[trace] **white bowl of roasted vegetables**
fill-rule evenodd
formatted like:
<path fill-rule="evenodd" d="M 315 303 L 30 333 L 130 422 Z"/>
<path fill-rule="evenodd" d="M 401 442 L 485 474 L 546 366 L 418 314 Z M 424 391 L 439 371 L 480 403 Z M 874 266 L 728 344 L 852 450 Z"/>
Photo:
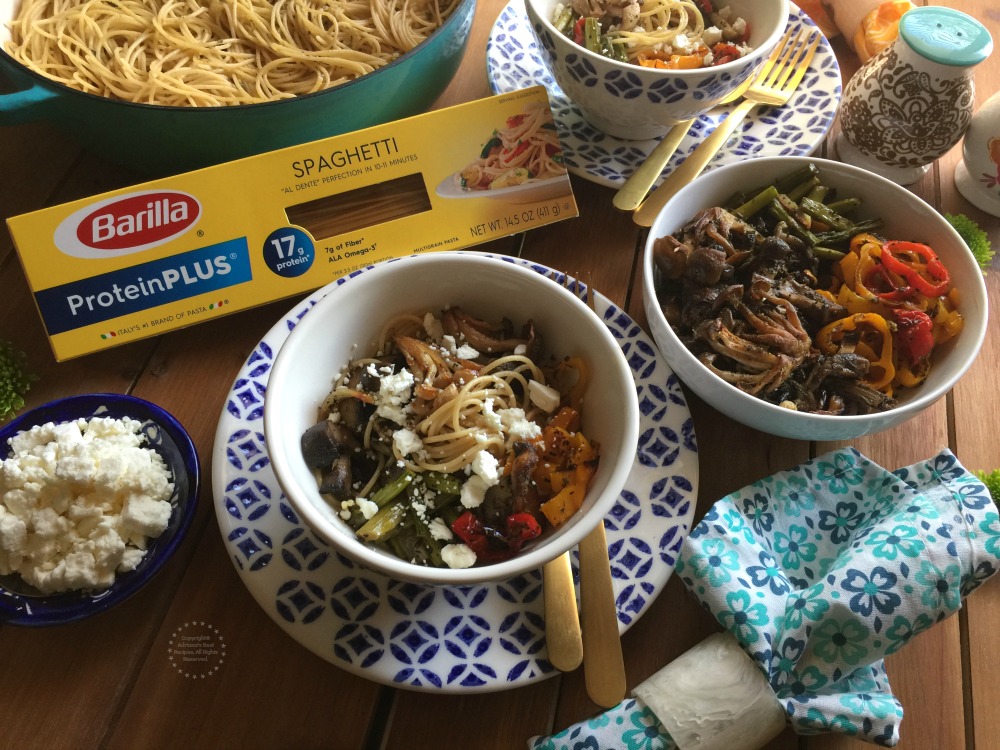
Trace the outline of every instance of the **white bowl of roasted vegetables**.
<path fill-rule="evenodd" d="M 721 412 L 761 431 L 797 439 L 844 440 L 883 430 L 907 420 L 949 391 L 976 358 L 986 331 L 987 295 L 979 266 L 961 237 L 938 212 L 907 190 L 863 170 L 837 162 L 805 157 L 756 158 L 714 170 L 683 188 L 660 213 L 650 231 L 644 254 L 644 303 L 654 340 L 685 385 Z"/>
<path fill-rule="evenodd" d="M 696 117 L 714 107 L 757 72 L 787 28 L 789 0 L 643 0 L 525 0 L 525 9 L 542 55 L 561 89 L 579 108 L 583 116 L 597 129 L 621 139 L 649 139 L 662 136 L 670 126 Z"/>
<path fill-rule="evenodd" d="M 455 585 L 501 580 L 535 569 L 577 544 L 612 508 L 633 462 L 638 436 L 638 407 L 633 376 L 612 333 L 580 299 L 552 280 L 511 260 L 474 253 L 441 252 L 384 262 L 329 287 L 328 292 L 297 324 L 276 357 L 265 400 L 265 434 L 274 472 L 292 508 L 320 536 L 352 560 L 399 580 Z"/>

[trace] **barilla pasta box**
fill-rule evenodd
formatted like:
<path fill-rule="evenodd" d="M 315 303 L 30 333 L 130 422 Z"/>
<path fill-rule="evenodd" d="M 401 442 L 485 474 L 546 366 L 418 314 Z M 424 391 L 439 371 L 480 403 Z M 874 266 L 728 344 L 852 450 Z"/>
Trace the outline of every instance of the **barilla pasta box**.
<path fill-rule="evenodd" d="M 354 270 L 391 258 L 432 251 L 459 249 L 579 215 L 544 88 L 535 87 L 431 112 L 379 126 L 202 169 L 11 218 L 7 223 L 56 358 L 61 361 L 319 288 Z"/>

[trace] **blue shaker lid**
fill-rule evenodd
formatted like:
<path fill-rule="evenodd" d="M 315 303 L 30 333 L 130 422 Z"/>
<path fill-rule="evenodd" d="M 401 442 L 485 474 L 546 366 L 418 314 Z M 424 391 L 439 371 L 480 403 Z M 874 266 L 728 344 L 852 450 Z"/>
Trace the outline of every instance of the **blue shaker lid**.
<path fill-rule="evenodd" d="M 908 10 L 899 21 L 899 34 L 912 49 L 922 56 L 936 63 L 960 67 L 970 67 L 984 61 L 993 50 L 993 40 L 984 25 L 967 14 L 947 7 L 923 6 Z"/>

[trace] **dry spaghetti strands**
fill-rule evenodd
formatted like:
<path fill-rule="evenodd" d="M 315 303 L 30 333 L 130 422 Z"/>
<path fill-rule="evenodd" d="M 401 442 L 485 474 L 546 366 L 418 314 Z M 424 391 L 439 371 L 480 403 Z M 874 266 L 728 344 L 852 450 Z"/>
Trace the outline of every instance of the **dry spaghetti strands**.
<path fill-rule="evenodd" d="M 324 239 L 430 210 L 432 206 L 421 174 L 414 174 L 306 202 L 286 208 L 286 212 L 289 222 L 305 229 L 316 239 Z"/>
<path fill-rule="evenodd" d="M 172 106 L 217 106 L 255 103 L 312 93 L 352 80 L 385 66 L 429 37 L 453 11 L 459 0 L 152 0 L 22 0 L 19 12 L 10 26 L 11 40 L 5 47 L 11 56 L 34 71 L 73 88 L 114 99 Z"/>

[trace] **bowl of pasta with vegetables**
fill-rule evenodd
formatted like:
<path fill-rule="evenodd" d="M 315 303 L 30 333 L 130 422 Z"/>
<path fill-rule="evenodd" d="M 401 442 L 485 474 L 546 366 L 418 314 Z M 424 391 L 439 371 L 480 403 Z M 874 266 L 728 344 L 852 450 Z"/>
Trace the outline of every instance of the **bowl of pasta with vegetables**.
<path fill-rule="evenodd" d="M 644 252 L 644 305 L 655 342 L 684 384 L 715 408 L 758 430 L 786 437 L 814 440 L 845 440 L 887 429 L 906 421 L 948 392 L 976 359 L 986 332 L 988 300 L 981 271 L 969 248 L 942 215 L 908 190 L 859 168 L 837 162 L 805 157 L 770 157 L 731 165 L 704 175 L 683 188 L 662 210 L 651 229 Z"/>
<path fill-rule="evenodd" d="M 291 507 L 318 535 L 349 559 L 398 580 L 449 586 L 503 580 L 537 568 L 573 546 L 610 512 L 633 465 L 638 436 L 638 405 L 632 373 L 614 336 L 578 297 L 552 280 L 506 258 L 447 251 L 383 262 L 330 287 L 328 293 L 297 323 L 275 359 L 265 400 L 264 429 L 274 473 Z"/>
<path fill-rule="evenodd" d="M 643 0 L 525 0 L 526 12 L 542 56 L 563 92 L 578 106 L 584 118 L 601 131 L 622 139 L 644 140 L 662 136 L 673 124 L 696 118 L 724 100 L 754 75 L 776 46 L 788 23 L 789 0 Z"/>

